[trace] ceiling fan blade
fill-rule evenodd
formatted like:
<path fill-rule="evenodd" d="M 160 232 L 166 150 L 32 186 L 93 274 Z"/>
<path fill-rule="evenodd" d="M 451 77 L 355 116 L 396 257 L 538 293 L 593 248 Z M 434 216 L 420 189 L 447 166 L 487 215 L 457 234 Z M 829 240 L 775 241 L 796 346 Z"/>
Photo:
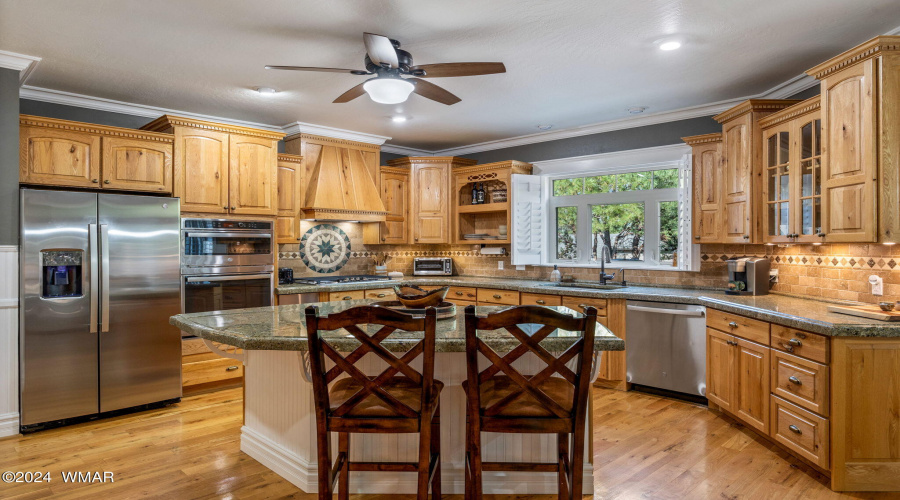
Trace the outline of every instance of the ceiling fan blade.
<path fill-rule="evenodd" d="M 288 70 L 305 71 L 324 72 L 347 73 L 358 75 L 368 75 L 368 71 L 336 68 L 312 67 L 289 66 L 267 65 L 266 64 L 265 69 Z"/>
<path fill-rule="evenodd" d="M 414 83 L 415 87 L 413 92 L 419 95 L 446 105 L 451 105 L 461 101 L 461 99 L 441 87 L 427 81 L 416 78 L 405 79 Z"/>
<path fill-rule="evenodd" d="M 378 65 L 388 64 L 390 68 L 399 68 L 399 63 L 396 51 L 390 39 L 384 36 L 370 33 L 364 33 L 364 41 L 367 52 L 372 62 Z"/>
<path fill-rule="evenodd" d="M 468 63 L 449 63 L 431 64 L 416 66 L 410 68 L 411 73 L 421 69 L 426 73 L 420 77 L 427 78 L 450 77 L 470 76 L 503 73 L 507 72 L 503 63 L 495 62 L 470 62 Z"/>
<path fill-rule="evenodd" d="M 334 100 L 333 103 L 345 103 L 353 100 L 365 94 L 365 91 L 363 86 L 365 82 L 364 82 L 356 86 L 355 86 L 344 93 Z"/>

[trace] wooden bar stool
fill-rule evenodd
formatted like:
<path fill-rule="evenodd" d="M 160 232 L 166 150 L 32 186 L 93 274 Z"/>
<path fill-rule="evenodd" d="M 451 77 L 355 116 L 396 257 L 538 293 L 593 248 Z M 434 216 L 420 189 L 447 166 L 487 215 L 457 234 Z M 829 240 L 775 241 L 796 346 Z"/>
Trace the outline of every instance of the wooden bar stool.
<path fill-rule="evenodd" d="M 538 306 L 523 306 L 513 307 L 482 317 L 476 317 L 474 305 L 465 308 L 467 379 L 463 384 L 467 398 L 467 444 L 465 468 L 466 499 L 482 499 L 482 471 L 557 472 L 560 499 L 572 500 L 581 497 L 587 408 L 597 309 L 587 306 L 581 319 Z M 481 432 L 516 433 L 557 433 L 558 459 L 555 463 L 484 462 L 481 455 Z M 502 357 L 477 336 L 478 331 L 504 329 L 520 343 Z M 583 333 L 576 342 L 557 358 L 539 344 L 557 329 Z M 533 375 L 524 375 L 512 366 L 513 362 L 530 351 L 547 366 Z M 479 373 L 478 367 L 479 353 L 489 360 L 489 366 Z M 525 333 L 519 325 L 540 325 L 533 334 Z M 576 364 L 574 371 L 565 365 L 574 359 Z"/>
<path fill-rule="evenodd" d="M 319 318 L 316 305 L 305 309 L 317 427 L 319 499 L 331 499 L 336 480 L 340 499 L 349 498 L 349 471 L 418 472 L 417 499 L 427 499 L 429 484 L 434 498 L 439 498 L 441 493 L 440 446 L 440 431 L 438 413 L 439 398 L 443 383 L 433 378 L 435 349 L 436 315 L 434 308 L 427 309 L 424 319 L 415 319 L 411 316 L 380 307 L 362 306 Z M 396 462 L 390 463 L 352 462 L 348 459 L 351 433 L 420 433 L 418 462 Z M 381 345 L 395 330 L 424 332 L 423 339 L 399 357 Z M 343 329 L 362 344 L 347 355 L 338 352 L 319 332 Z M 377 376 L 368 376 L 353 365 L 369 353 L 373 353 L 389 366 Z M 338 432 L 338 452 L 336 460 L 331 459 L 330 432 Z M 409 364 L 422 355 L 422 372 L 414 370 Z M 382 327 L 370 335 L 357 325 L 374 325 Z M 334 366 L 326 370 L 325 356 L 334 362 Z"/>

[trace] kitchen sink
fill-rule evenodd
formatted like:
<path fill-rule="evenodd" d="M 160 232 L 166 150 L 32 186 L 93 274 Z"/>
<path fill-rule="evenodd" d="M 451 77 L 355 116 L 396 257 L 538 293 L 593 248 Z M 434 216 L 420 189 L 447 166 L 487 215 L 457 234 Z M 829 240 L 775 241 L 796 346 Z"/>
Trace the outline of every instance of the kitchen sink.
<path fill-rule="evenodd" d="M 577 288 L 601 290 L 613 290 L 625 288 L 628 285 L 614 284 L 606 284 L 579 282 L 559 282 L 555 283 L 548 283 L 539 286 L 549 287 L 572 288 Z"/>

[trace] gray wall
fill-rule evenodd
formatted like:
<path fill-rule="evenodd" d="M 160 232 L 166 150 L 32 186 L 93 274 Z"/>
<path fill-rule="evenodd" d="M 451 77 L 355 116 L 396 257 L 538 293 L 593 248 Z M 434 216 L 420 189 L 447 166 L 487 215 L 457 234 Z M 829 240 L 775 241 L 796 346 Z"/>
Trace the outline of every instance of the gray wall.
<path fill-rule="evenodd" d="M 71 106 L 24 99 L 20 99 L 20 112 L 23 114 L 76 121 L 95 124 L 128 128 L 139 128 L 155 119 L 151 118 Z"/>
<path fill-rule="evenodd" d="M 15 70 L 0 68 L 0 245 L 18 245 L 18 205 L 19 155 L 18 151 L 19 133 L 19 72 Z"/>
<path fill-rule="evenodd" d="M 403 155 L 385 152 L 383 150 L 380 155 L 380 159 L 381 165 L 387 165 L 387 162 L 394 159 L 407 157 L 407 155 Z"/>

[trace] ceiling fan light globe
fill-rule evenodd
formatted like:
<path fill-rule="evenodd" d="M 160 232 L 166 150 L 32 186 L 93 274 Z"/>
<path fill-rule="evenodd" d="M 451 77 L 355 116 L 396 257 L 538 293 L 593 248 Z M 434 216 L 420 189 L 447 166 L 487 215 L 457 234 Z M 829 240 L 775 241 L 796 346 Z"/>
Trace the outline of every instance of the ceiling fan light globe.
<path fill-rule="evenodd" d="M 398 104 L 406 101 L 415 88 L 413 84 L 407 81 L 397 78 L 378 78 L 366 81 L 363 87 L 374 102 L 385 104 Z"/>

